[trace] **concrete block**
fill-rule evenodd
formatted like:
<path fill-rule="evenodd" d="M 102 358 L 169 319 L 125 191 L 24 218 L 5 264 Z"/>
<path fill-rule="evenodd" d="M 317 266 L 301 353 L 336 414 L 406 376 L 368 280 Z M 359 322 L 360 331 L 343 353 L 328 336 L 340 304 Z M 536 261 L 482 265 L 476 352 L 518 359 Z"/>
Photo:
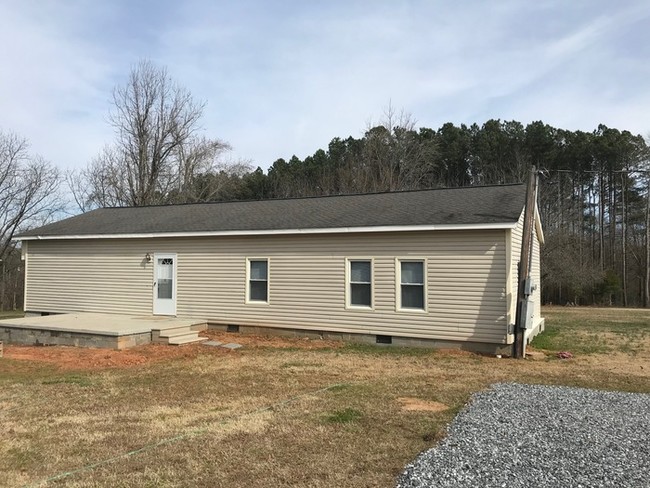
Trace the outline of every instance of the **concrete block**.
<path fill-rule="evenodd" d="M 215 330 L 225 332 L 227 331 L 228 325 L 226 324 L 208 323 L 208 329 L 213 330 Z"/>
<path fill-rule="evenodd" d="M 207 322 L 203 322 L 203 323 L 192 324 L 190 327 L 191 330 L 196 332 L 203 331 L 208 329 L 208 325 Z"/>

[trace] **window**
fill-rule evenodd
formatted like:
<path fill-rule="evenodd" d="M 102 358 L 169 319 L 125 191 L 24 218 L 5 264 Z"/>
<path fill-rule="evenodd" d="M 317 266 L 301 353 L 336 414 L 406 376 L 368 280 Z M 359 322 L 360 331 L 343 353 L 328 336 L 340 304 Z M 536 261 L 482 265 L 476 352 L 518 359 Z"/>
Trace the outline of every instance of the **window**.
<path fill-rule="evenodd" d="M 424 279 L 425 275 L 425 262 L 422 260 L 399 260 L 399 267 L 400 295 L 400 308 L 412 310 L 425 310 L 425 283 Z"/>
<path fill-rule="evenodd" d="M 251 302 L 259 302 L 268 303 L 268 291 L 269 287 L 268 272 L 268 259 L 250 259 L 248 268 L 248 294 L 247 299 Z"/>
<path fill-rule="evenodd" d="M 358 307 L 372 307 L 372 260 L 348 260 L 348 288 L 348 302 L 349 306 Z"/>
<path fill-rule="evenodd" d="M 173 258 L 159 258 L 157 260 L 156 272 L 157 294 L 157 299 L 172 299 L 173 297 L 174 262 Z"/>

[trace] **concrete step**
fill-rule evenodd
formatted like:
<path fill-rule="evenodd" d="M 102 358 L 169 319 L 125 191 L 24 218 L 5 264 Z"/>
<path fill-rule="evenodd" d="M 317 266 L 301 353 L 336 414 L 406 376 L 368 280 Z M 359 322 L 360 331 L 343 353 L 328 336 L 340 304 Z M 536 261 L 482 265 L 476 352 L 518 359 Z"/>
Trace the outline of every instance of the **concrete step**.
<path fill-rule="evenodd" d="M 180 326 L 168 328 L 160 329 L 152 329 L 152 333 L 154 334 L 154 338 L 161 337 L 168 337 L 171 335 L 179 333 L 186 333 L 192 330 L 190 327 L 185 325 L 186 326 Z"/>
<path fill-rule="evenodd" d="M 170 337 L 179 333 L 184 333 L 192 331 L 197 332 L 202 331 L 207 329 L 207 322 L 202 321 L 198 321 L 190 325 L 181 325 L 172 327 L 162 328 L 152 328 L 152 340 L 155 342 L 160 342 L 159 339 L 163 339 L 167 337 Z"/>
<path fill-rule="evenodd" d="M 168 339 L 167 344 L 172 345 L 180 345 L 196 343 L 203 342 L 209 339 L 205 337 L 199 337 L 197 333 L 193 333 L 187 333 L 189 334 L 175 336 Z"/>
<path fill-rule="evenodd" d="M 207 321 L 200 321 L 196 323 L 195 323 L 190 326 L 192 331 L 203 331 L 208 329 L 208 326 Z"/>
<path fill-rule="evenodd" d="M 208 339 L 197 336 L 200 331 L 205 329 L 203 322 L 194 324 L 172 327 L 161 329 L 152 329 L 152 341 L 156 343 L 175 345 L 187 344 L 201 342 Z"/>
<path fill-rule="evenodd" d="M 187 335 L 191 335 L 198 336 L 198 331 L 193 331 L 188 327 L 180 330 L 166 331 L 161 331 L 159 337 L 162 339 L 169 339 Z"/>

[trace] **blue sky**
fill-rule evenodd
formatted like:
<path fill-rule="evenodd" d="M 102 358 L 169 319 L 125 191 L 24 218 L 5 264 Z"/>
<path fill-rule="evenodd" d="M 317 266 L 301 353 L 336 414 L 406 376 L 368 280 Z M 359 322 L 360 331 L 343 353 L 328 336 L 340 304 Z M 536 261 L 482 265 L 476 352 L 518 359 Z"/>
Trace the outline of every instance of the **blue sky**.
<path fill-rule="evenodd" d="M 648 136 L 650 129 L 650 1 L 565 0 L 445 1 L 207 1 L 0 0 L 0 129 L 28 137 L 33 150 L 63 169 L 84 166 L 114 136 L 107 122 L 112 88 L 125 80 L 132 66 L 144 57 L 167 67 L 171 76 L 207 104 L 203 125 L 206 136 L 220 138 L 234 146 L 229 158 L 250 160 L 253 165 L 267 168 L 276 158 L 304 157 L 327 145 L 333 137 L 361 136 L 368 125 L 379 120 L 388 104 L 412 114 L 420 126 L 437 128 L 445 122 L 481 124 L 492 117 L 526 123 L 537 120 L 568 129 L 593 130 L 600 123 Z"/>

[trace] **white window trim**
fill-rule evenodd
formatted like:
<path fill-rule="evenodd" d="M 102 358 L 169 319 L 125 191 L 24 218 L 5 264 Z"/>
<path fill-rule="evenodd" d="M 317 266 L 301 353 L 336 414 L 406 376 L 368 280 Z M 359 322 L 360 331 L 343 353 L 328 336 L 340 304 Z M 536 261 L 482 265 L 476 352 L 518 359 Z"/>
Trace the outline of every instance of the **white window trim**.
<path fill-rule="evenodd" d="M 246 257 L 246 270 L 245 293 L 245 303 L 252 305 L 270 305 L 270 289 L 271 267 L 271 261 L 269 257 Z M 267 301 L 255 300 L 250 300 L 250 266 L 251 261 L 267 261 Z"/>
<path fill-rule="evenodd" d="M 428 261 L 426 257 L 409 256 L 404 257 L 399 257 L 395 258 L 395 285 L 396 297 L 395 295 L 396 312 L 420 314 L 428 313 Z M 401 299 L 402 295 L 401 270 L 401 262 L 423 262 L 423 288 L 424 308 L 422 309 L 408 308 L 402 308 Z"/>
<path fill-rule="evenodd" d="M 347 257 L 345 264 L 345 308 L 352 310 L 373 311 L 375 308 L 375 265 L 374 258 L 370 257 L 365 257 Z M 371 305 L 369 306 L 351 304 L 351 261 L 369 261 L 371 266 L 370 287 L 371 287 L 370 296 Z"/>

